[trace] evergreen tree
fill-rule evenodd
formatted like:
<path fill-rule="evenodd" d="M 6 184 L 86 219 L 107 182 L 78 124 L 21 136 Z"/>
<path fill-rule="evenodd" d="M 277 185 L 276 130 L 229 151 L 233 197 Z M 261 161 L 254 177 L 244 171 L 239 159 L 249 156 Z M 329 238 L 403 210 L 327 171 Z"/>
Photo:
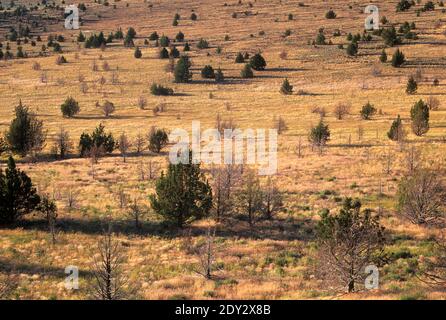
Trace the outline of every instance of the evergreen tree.
<path fill-rule="evenodd" d="M 215 78 L 215 74 L 214 70 L 211 65 L 207 65 L 201 70 L 201 74 L 202 78 L 213 79 Z"/>
<path fill-rule="evenodd" d="M 176 36 L 176 40 L 179 42 L 183 42 L 185 37 L 183 33 L 180 31 L 179 31 Z"/>
<path fill-rule="evenodd" d="M 159 39 L 159 36 L 156 31 L 152 33 L 151 33 L 149 37 L 149 40 L 154 41 Z"/>
<path fill-rule="evenodd" d="M 406 89 L 406 93 L 409 94 L 413 94 L 417 92 L 418 86 L 418 85 L 413 76 L 410 76 L 408 80 L 407 86 Z"/>
<path fill-rule="evenodd" d="M 191 18 L 192 21 L 196 21 L 198 17 L 197 17 L 196 13 L 192 13 L 190 18 Z"/>
<path fill-rule="evenodd" d="M 346 51 L 349 56 L 356 56 L 358 52 L 358 44 L 356 42 L 352 42 L 347 46 Z"/>
<path fill-rule="evenodd" d="M 418 136 L 422 136 L 423 135 L 429 131 L 429 108 L 427 104 L 422 100 L 419 100 L 411 109 L 412 131 L 413 129 L 414 134 Z"/>
<path fill-rule="evenodd" d="M 403 65 L 406 61 L 404 54 L 398 49 L 397 49 L 393 55 L 392 57 L 392 61 L 391 63 L 393 67 L 399 67 Z"/>
<path fill-rule="evenodd" d="M 244 78 L 253 78 L 254 76 L 253 72 L 251 68 L 250 64 L 246 64 L 241 72 L 241 77 Z"/>
<path fill-rule="evenodd" d="M 155 190 L 155 194 L 150 195 L 151 206 L 156 213 L 163 217 L 168 221 L 174 223 L 181 228 L 186 224 L 198 219 L 208 216 L 212 207 L 212 191 L 210 186 L 200 168 L 200 164 L 192 164 L 192 154 L 190 151 L 189 159 L 189 163 L 169 164 L 168 170 L 166 174 L 163 172 L 156 183 Z"/>
<path fill-rule="evenodd" d="M 162 48 L 160 51 L 159 56 L 162 59 L 168 59 L 169 57 L 169 53 L 166 48 Z"/>
<path fill-rule="evenodd" d="M 24 156 L 33 150 L 38 150 L 42 148 L 44 144 L 46 134 L 43 129 L 43 122 L 39 120 L 29 111 L 28 107 L 24 106 L 20 101 L 18 106 L 15 109 L 15 117 L 11 123 L 8 131 L 6 134 L 6 139 L 11 151 L 16 152 Z"/>
<path fill-rule="evenodd" d="M 26 174 L 26 173 L 16 168 L 16 165 L 13 158 L 10 156 L 8 160 L 8 166 L 4 173 L 0 168 L 0 225 L 10 225 L 25 215 L 30 213 L 36 209 L 40 202 L 40 198 L 35 189 L 30 178 Z"/>
<path fill-rule="evenodd" d="M 134 57 L 138 59 L 142 57 L 142 53 L 140 49 L 138 48 L 140 47 L 136 47 L 134 54 Z"/>
<path fill-rule="evenodd" d="M 80 109 L 78 102 L 71 97 L 68 97 L 65 101 L 61 106 L 61 111 L 64 117 L 66 117 L 70 118 L 79 113 Z"/>
<path fill-rule="evenodd" d="M 367 104 L 363 106 L 360 112 L 361 117 L 365 120 L 369 120 L 371 116 L 373 116 L 377 111 L 375 107 L 369 102 Z"/>
<path fill-rule="evenodd" d="M 176 84 L 177 83 L 185 83 L 190 82 L 191 78 L 192 78 L 192 74 L 189 70 L 191 66 L 191 63 L 188 56 L 182 56 L 178 61 L 175 67 L 174 74 Z"/>
<path fill-rule="evenodd" d="M 293 90 L 293 86 L 290 84 L 288 79 L 286 78 L 283 82 L 281 87 L 280 92 L 285 95 L 289 95 L 292 94 Z"/>
<path fill-rule="evenodd" d="M 168 47 L 170 43 L 170 39 L 166 36 L 164 35 L 163 34 L 159 40 L 159 43 L 161 47 Z"/>
<path fill-rule="evenodd" d="M 382 51 L 379 60 L 380 58 L 380 62 L 384 63 L 387 62 L 388 57 L 387 56 L 386 51 L 383 49 Z"/>
<path fill-rule="evenodd" d="M 163 148 L 167 145 L 168 141 L 168 135 L 166 131 L 162 129 L 154 129 L 156 130 L 152 130 L 149 134 L 149 150 L 155 153 L 159 154 Z"/>
<path fill-rule="evenodd" d="M 239 52 L 236 57 L 235 62 L 236 63 L 244 63 L 245 61 L 245 60 L 241 52 Z"/>
<path fill-rule="evenodd" d="M 257 71 L 261 71 L 265 69 L 266 65 L 266 61 L 265 60 L 260 53 L 256 53 L 250 60 L 250 64 L 251 68 Z"/>
<path fill-rule="evenodd" d="M 175 46 L 171 46 L 173 47 L 170 50 L 169 57 L 174 58 L 178 58 L 180 56 L 180 52 L 178 50 Z"/>
<path fill-rule="evenodd" d="M 183 51 L 186 52 L 190 51 L 190 46 L 188 42 L 187 41 L 184 47 Z"/>
<path fill-rule="evenodd" d="M 83 35 L 82 31 L 80 31 L 78 36 L 77 38 L 77 42 L 85 42 L 86 38 L 84 34 Z"/>
<path fill-rule="evenodd" d="M 205 49 L 209 48 L 209 44 L 208 41 L 202 38 L 201 38 L 197 44 L 197 48 L 200 49 Z"/>
<path fill-rule="evenodd" d="M 215 74 L 215 80 L 217 83 L 221 83 L 224 82 L 224 75 L 221 69 L 222 68 L 218 68 L 216 73 Z"/>
<path fill-rule="evenodd" d="M 387 134 L 388 138 L 393 141 L 402 141 L 402 140 L 404 137 L 404 132 L 402 122 L 400 115 L 398 115 L 397 119 L 393 121 L 393 122 L 388 133 Z"/>
<path fill-rule="evenodd" d="M 328 125 L 325 125 L 325 124 L 321 118 L 317 126 L 312 128 L 310 131 L 309 137 L 309 141 L 315 146 L 321 147 L 326 145 L 330 138 L 330 131 Z"/>
<path fill-rule="evenodd" d="M 116 143 L 111 133 L 106 134 L 104 125 L 102 123 L 90 134 L 86 133 L 82 133 L 79 144 L 79 149 L 81 156 L 87 156 L 91 150 L 93 146 L 97 148 L 101 154 L 103 152 L 108 153 L 112 153 L 116 146 Z"/>

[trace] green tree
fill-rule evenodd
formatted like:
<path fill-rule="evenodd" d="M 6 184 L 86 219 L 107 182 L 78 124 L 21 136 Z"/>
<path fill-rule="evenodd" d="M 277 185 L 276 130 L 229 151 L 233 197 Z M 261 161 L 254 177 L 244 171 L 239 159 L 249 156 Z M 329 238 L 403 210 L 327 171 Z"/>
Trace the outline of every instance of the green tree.
<path fill-rule="evenodd" d="M 369 102 L 363 106 L 360 112 L 361 117 L 365 120 L 369 120 L 371 116 L 373 116 L 377 111 L 375 107 Z"/>
<path fill-rule="evenodd" d="M 85 132 L 81 134 L 79 145 L 79 149 L 81 156 L 87 156 L 93 147 L 96 147 L 99 153 L 112 153 L 115 148 L 116 143 L 111 133 L 106 134 L 104 125 L 101 123 L 91 134 L 85 133 Z"/>
<path fill-rule="evenodd" d="M 138 48 L 140 47 L 136 47 L 134 53 L 134 57 L 138 59 L 142 57 L 142 53 L 140 49 Z"/>
<path fill-rule="evenodd" d="M 200 49 L 205 49 L 209 48 L 209 44 L 208 41 L 202 38 L 198 41 L 197 46 L 197 48 Z"/>
<path fill-rule="evenodd" d="M 418 86 L 418 85 L 416 81 L 413 76 L 410 76 L 408 80 L 407 86 L 406 89 L 406 93 L 409 94 L 413 94 L 417 92 Z"/>
<path fill-rule="evenodd" d="M 154 41 L 159 39 L 159 36 L 156 31 L 154 32 L 152 32 L 149 37 L 149 40 Z"/>
<path fill-rule="evenodd" d="M 241 72 L 241 77 L 244 78 L 253 78 L 254 76 L 253 72 L 251 68 L 250 64 L 246 64 Z"/>
<path fill-rule="evenodd" d="M 398 48 L 393 55 L 391 63 L 393 67 L 401 67 L 406 61 L 405 56 Z"/>
<path fill-rule="evenodd" d="M 328 125 L 325 125 L 325 124 L 321 118 L 317 126 L 313 127 L 310 131 L 309 138 L 310 141 L 314 146 L 321 147 L 326 145 L 330 138 L 330 131 Z"/>
<path fill-rule="evenodd" d="M 293 86 L 290 84 L 288 79 L 286 78 L 283 82 L 281 87 L 280 92 L 285 95 L 289 95 L 292 94 L 293 90 Z"/>
<path fill-rule="evenodd" d="M 79 104 L 76 100 L 71 97 L 68 97 L 61 106 L 61 111 L 64 117 L 66 117 L 70 118 L 74 116 L 81 111 L 80 110 Z"/>
<path fill-rule="evenodd" d="M 188 42 L 186 42 L 185 47 L 184 45 L 183 51 L 186 52 L 190 51 L 190 46 Z"/>
<path fill-rule="evenodd" d="M 168 59 L 169 57 L 169 53 L 167 49 L 166 48 L 162 48 L 160 51 L 159 56 L 161 59 Z"/>
<path fill-rule="evenodd" d="M 175 82 L 178 83 L 185 83 L 189 82 L 192 78 L 192 74 L 190 71 L 191 63 L 189 59 L 189 57 L 184 55 L 185 56 L 180 57 L 175 67 L 174 72 Z"/>
<path fill-rule="evenodd" d="M 258 53 L 251 57 L 250 61 L 249 65 L 250 63 L 251 68 L 257 71 L 261 71 L 265 69 L 266 65 L 267 65 L 265 60 L 260 53 Z"/>
<path fill-rule="evenodd" d="M 168 47 L 170 43 L 170 39 L 166 36 L 164 35 L 163 34 L 159 40 L 159 43 L 161 47 Z"/>
<path fill-rule="evenodd" d="M 245 60 L 241 52 L 239 52 L 236 57 L 235 62 L 236 63 L 244 63 L 245 61 Z"/>
<path fill-rule="evenodd" d="M 412 130 L 414 134 L 418 136 L 422 136 L 423 135 L 429 131 L 429 108 L 427 104 L 422 100 L 420 100 L 412 106 L 411 110 Z"/>
<path fill-rule="evenodd" d="M 398 141 L 398 142 L 402 141 L 405 135 L 402 122 L 400 115 L 398 115 L 397 119 L 396 119 L 393 121 L 389 131 L 387 134 L 388 138 L 393 141 Z"/>
<path fill-rule="evenodd" d="M 10 156 L 8 160 L 8 166 L 4 173 L 0 168 L 0 225 L 10 225 L 25 215 L 31 213 L 40 204 L 40 199 L 34 187 L 30 178 L 26 174 L 26 173 L 16 168 L 15 160 Z"/>
<path fill-rule="evenodd" d="M 168 144 L 168 136 L 167 132 L 163 129 L 155 129 L 150 131 L 148 139 L 149 141 L 149 150 L 155 153 L 159 154 L 164 147 Z"/>
<path fill-rule="evenodd" d="M 215 80 L 217 83 L 221 83 L 224 82 L 224 75 L 221 69 L 222 68 L 218 68 L 216 73 L 215 74 Z"/>
<path fill-rule="evenodd" d="M 206 65 L 206 67 L 205 65 L 201 71 L 201 74 L 202 78 L 213 79 L 215 78 L 215 72 L 211 65 Z"/>
<path fill-rule="evenodd" d="M 12 121 L 6 134 L 6 140 L 11 150 L 12 151 L 24 156 L 31 151 L 39 151 L 44 146 L 46 135 L 46 133 L 43 128 L 43 121 L 37 119 L 36 116 L 29 111 L 28 107 L 24 106 L 20 100 L 18 107 L 15 108 L 15 117 Z"/>
<path fill-rule="evenodd" d="M 383 49 L 382 51 L 379 60 L 380 58 L 380 62 L 384 63 L 387 62 L 388 57 L 387 56 L 386 51 Z"/>
<path fill-rule="evenodd" d="M 174 223 L 180 228 L 189 223 L 195 220 L 208 216 L 212 207 L 212 191 L 210 186 L 200 168 L 200 164 L 196 164 L 192 163 L 192 154 L 190 151 L 189 158 L 189 162 L 186 164 L 181 163 L 177 164 L 170 164 L 166 173 L 162 173 L 155 186 L 155 194 L 150 195 L 151 206 L 156 213 L 163 217 L 168 221 Z"/>
<path fill-rule="evenodd" d="M 332 10 L 330 9 L 326 14 L 326 16 L 325 14 L 326 19 L 335 19 L 337 17 L 336 13 Z"/>
<path fill-rule="evenodd" d="M 352 42 L 347 46 L 346 51 L 349 56 L 356 56 L 358 52 L 358 44 L 356 42 Z"/>
<path fill-rule="evenodd" d="M 179 31 L 176 36 L 177 37 L 175 37 L 178 42 L 183 42 L 185 37 L 184 33 L 183 33 L 180 31 Z"/>

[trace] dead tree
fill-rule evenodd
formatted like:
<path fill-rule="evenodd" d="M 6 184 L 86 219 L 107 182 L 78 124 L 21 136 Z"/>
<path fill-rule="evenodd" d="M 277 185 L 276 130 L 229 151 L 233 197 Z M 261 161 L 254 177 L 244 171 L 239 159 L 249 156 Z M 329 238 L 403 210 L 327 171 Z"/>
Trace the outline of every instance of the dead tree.
<path fill-rule="evenodd" d="M 349 292 L 357 291 L 359 285 L 364 283 L 365 277 L 365 268 L 372 263 L 374 257 L 378 257 L 382 254 L 384 245 L 384 238 L 383 234 L 384 230 L 380 225 L 378 216 L 373 216 L 371 211 L 368 209 L 361 211 L 361 203 L 357 200 L 346 198 L 338 215 L 333 215 L 326 209 L 321 215 L 321 219 L 317 227 L 317 232 L 319 248 L 318 257 L 318 272 L 322 278 L 331 282 L 335 285 L 339 285 L 344 288 Z"/>
<path fill-rule="evenodd" d="M 418 169 L 411 175 L 404 176 L 400 182 L 397 195 L 398 203 L 398 210 L 399 214 L 406 218 L 411 222 L 415 224 L 422 225 L 443 224 L 445 219 L 446 199 L 446 187 L 442 181 L 441 176 L 438 172 L 427 169 Z"/>
<path fill-rule="evenodd" d="M 73 187 L 69 187 L 66 193 L 66 195 L 67 207 L 70 209 L 75 208 L 77 204 L 77 200 L 79 195 L 79 191 L 75 190 Z"/>
<path fill-rule="evenodd" d="M 139 205 L 138 199 L 134 197 L 134 201 L 130 205 L 128 208 L 128 212 L 130 217 L 134 220 L 135 224 L 135 228 L 138 230 L 140 230 L 141 226 L 140 222 L 146 212 L 143 207 L 144 206 Z"/>
<path fill-rule="evenodd" d="M 139 132 L 136 138 L 134 143 L 136 154 L 139 155 L 144 151 L 146 142 L 145 143 L 144 135 L 143 135 L 140 133 Z"/>
<path fill-rule="evenodd" d="M 39 211 L 44 215 L 48 225 L 48 229 L 51 235 L 53 245 L 57 244 L 56 243 L 56 223 L 58 214 L 57 213 L 57 208 L 55 202 L 48 197 L 47 195 L 43 195 L 42 197 L 41 195 L 41 201 L 39 205 L 38 210 Z"/>
<path fill-rule="evenodd" d="M 206 235 L 206 238 L 204 243 L 196 248 L 196 253 L 198 257 L 200 265 L 199 266 L 199 270 L 196 270 L 197 273 L 201 275 L 207 279 L 212 279 L 212 272 L 214 271 L 215 257 L 214 242 L 215 244 L 215 234 L 216 230 L 215 229 L 208 228 Z"/>
<path fill-rule="evenodd" d="M 282 194 L 270 177 L 269 177 L 265 186 L 262 191 L 263 196 L 263 200 L 262 209 L 265 219 L 271 220 L 276 213 L 283 209 L 283 199 Z"/>
<path fill-rule="evenodd" d="M 214 203 L 213 210 L 217 221 L 219 221 L 232 211 L 234 199 L 233 198 L 233 192 L 240 179 L 240 167 L 236 165 L 231 164 L 220 167 L 215 167 L 211 168 L 212 182 L 213 197 Z"/>
<path fill-rule="evenodd" d="M 130 142 L 125 133 L 122 133 L 119 138 L 118 145 L 119 150 L 123 159 L 124 163 L 126 162 L 126 158 L 127 154 L 128 151 L 131 146 Z"/>
<path fill-rule="evenodd" d="M 241 186 L 238 190 L 237 201 L 237 206 L 240 213 L 246 215 L 249 225 L 252 228 L 257 220 L 258 216 L 262 211 L 262 191 L 260 185 L 259 179 L 256 175 L 253 169 L 248 169 L 244 177 L 243 182 Z"/>
<path fill-rule="evenodd" d="M 99 254 L 93 259 L 93 271 L 94 281 L 93 294 L 96 299 L 105 300 L 120 300 L 125 298 L 126 296 L 125 288 L 127 284 L 127 279 L 123 274 L 122 268 L 124 261 L 123 250 L 119 243 L 112 238 L 111 226 L 110 226 L 99 241 L 97 249 Z"/>

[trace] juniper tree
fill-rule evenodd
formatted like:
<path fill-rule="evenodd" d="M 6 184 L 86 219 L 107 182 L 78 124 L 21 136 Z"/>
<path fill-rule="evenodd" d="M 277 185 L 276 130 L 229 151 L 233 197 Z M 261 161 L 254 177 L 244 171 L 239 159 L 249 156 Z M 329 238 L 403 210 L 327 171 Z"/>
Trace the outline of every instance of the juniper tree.
<path fill-rule="evenodd" d="M 173 58 L 177 58 L 180 57 L 180 53 L 178 49 L 174 46 L 172 46 L 169 53 L 169 57 Z"/>
<path fill-rule="evenodd" d="M 176 84 L 177 83 L 185 83 L 190 82 L 191 78 L 192 78 L 192 74 L 190 71 L 191 63 L 188 56 L 182 56 L 178 61 L 175 67 L 174 74 Z"/>
<path fill-rule="evenodd" d="M 205 65 L 201 71 L 201 74 L 202 78 L 213 79 L 215 78 L 215 74 L 214 70 L 211 65 Z"/>
<path fill-rule="evenodd" d="M 349 56 L 356 56 L 358 52 L 358 44 L 356 42 L 352 42 L 347 46 L 346 51 Z"/>
<path fill-rule="evenodd" d="M 10 124 L 9 129 L 6 133 L 6 140 L 11 150 L 24 156 L 32 151 L 38 151 L 42 149 L 44 145 L 46 137 L 46 133 L 43 128 L 43 121 L 37 119 L 35 115 L 29 111 L 28 107 L 24 106 L 20 100 L 18 107 L 15 108 L 15 117 Z"/>
<path fill-rule="evenodd" d="M 167 132 L 163 129 L 152 129 L 149 133 L 148 137 L 149 145 L 149 150 L 155 153 L 160 153 L 163 148 L 167 145 L 168 141 L 168 136 Z"/>
<path fill-rule="evenodd" d="M 79 104 L 76 100 L 71 97 L 68 97 L 61 106 L 61 111 L 64 117 L 66 117 L 70 118 L 74 116 L 81 111 L 80 110 Z"/>
<path fill-rule="evenodd" d="M 221 69 L 222 68 L 218 68 L 215 74 L 215 80 L 217 83 L 221 83 L 224 82 L 224 75 Z"/>
<path fill-rule="evenodd" d="M 391 63 L 393 67 L 401 67 L 406 61 L 404 54 L 398 48 L 393 55 L 392 57 L 392 61 Z"/>
<path fill-rule="evenodd" d="M 267 65 L 265 60 L 260 53 L 256 53 L 250 60 L 250 64 L 249 62 L 251 68 L 257 71 L 261 71 L 265 69 L 266 65 Z"/>
<path fill-rule="evenodd" d="M 244 78 L 253 78 L 254 76 L 253 72 L 251 68 L 250 64 L 246 64 L 241 72 L 241 77 Z"/>
<path fill-rule="evenodd" d="M 369 120 L 371 116 L 375 115 L 377 111 L 375 107 L 369 102 L 363 106 L 360 112 L 361 117 L 365 120 Z"/>
<path fill-rule="evenodd" d="M 408 94 L 413 94 L 417 92 L 418 85 L 416 81 L 413 76 L 410 76 L 407 83 L 406 92 Z"/>
<path fill-rule="evenodd" d="M 159 53 L 159 57 L 162 59 L 168 59 L 169 57 L 169 53 L 167 49 L 166 48 L 162 48 Z"/>
<path fill-rule="evenodd" d="M 380 62 L 384 63 L 387 62 L 387 58 L 388 58 L 385 50 L 383 49 L 380 56 Z"/>
<path fill-rule="evenodd" d="M 161 47 L 168 47 L 170 43 L 170 39 L 166 36 L 164 35 L 163 34 L 159 40 L 159 43 Z"/>
<path fill-rule="evenodd" d="M 138 48 L 140 47 L 136 47 L 134 53 L 134 57 L 138 59 L 142 57 L 142 53 L 140 49 Z"/>
<path fill-rule="evenodd" d="M 283 82 L 281 88 L 280 87 L 280 92 L 285 95 L 291 95 L 293 92 L 293 86 L 290 84 L 288 79 L 286 78 Z"/>
<path fill-rule="evenodd" d="M 244 63 L 245 61 L 245 60 L 241 52 L 239 52 L 236 57 L 235 62 L 236 63 Z"/>
<path fill-rule="evenodd" d="M 396 119 L 393 121 L 389 131 L 387 134 L 388 138 L 393 141 L 402 142 L 405 136 L 405 134 L 402 122 L 400 115 L 398 115 L 397 119 Z"/>
<path fill-rule="evenodd" d="M 94 147 L 98 150 L 100 155 L 102 152 L 108 153 L 112 153 L 115 148 L 116 143 L 111 133 L 106 134 L 104 125 L 102 123 L 90 134 L 86 133 L 82 133 L 79 143 L 79 149 L 81 156 L 85 156 L 89 155 L 90 151 Z"/>
<path fill-rule="evenodd" d="M 8 160 L 7 169 L 4 171 L 0 168 L 0 225 L 9 225 L 15 222 L 24 216 L 34 211 L 40 203 L 40 198 L 31 180 L 26 173 L 17 168 L 14 159 L 10 156 Z"/>
<path fill-rule="evenodd" d="M 184 34 L 185 33 L 183 33 L 180 31 L 179 31 L 176 36 L 177 37 L 175 37 L 178 42 L 183 42 L 185 37 Z"/>
<path fill-rule="evenodd" d="M 37 207 L 36 210 L 43 214 L 47 223 L 48 227 L 48 231 L 50 232 L 52 240 L 53 246 L 56 242 L 56 225 L 58 213 L 57 212 L 57 207 L 55 201 L 51 199 L 46 195 L 45 195 L 41 197 L 41 199 L 40 203 Z"/>
<path fill-rule="evenodd" d="M 423 135 L 429 131 L 429 108 L 427 105 L 423 100 L 420 100 L 412 106 L 411 110 L 412 130 L 414 134 L 418 136 L 422 136 Z"/>
<path fill-rule="evenodd" d="M 188 163 L 170 164 L 166 173 L 162 172 L 161 176 L 157 181 L 155 187 L 155 194 L 150 195 L 150 199 L 151 205 L 154 211 L 168 221 L 174 223 L 180 228 L 193 221 L 208 216 L 212 207 L 212 193 L 211 188 L 204 175 L 201 171 L 200 164 L 194 164 L 192 160 L 192 154 L 190 151 Z"/>
<path fill-rule="evenodd" d="M 186 52 L 190 51 L 190 46 L 188 42 L 186 42 L 185 47 L 184 45 L 183 51 Z"/>
<path fill-rule="evenodd" d="M 309 140 L 312 144 L 313 146 L 322 147 L 326 145 L 330 138 L 330 131 L 328 125 L 325 125 L 322 118 L 321 118 L 317 126 L 311 128 L 309 135 Z"/>

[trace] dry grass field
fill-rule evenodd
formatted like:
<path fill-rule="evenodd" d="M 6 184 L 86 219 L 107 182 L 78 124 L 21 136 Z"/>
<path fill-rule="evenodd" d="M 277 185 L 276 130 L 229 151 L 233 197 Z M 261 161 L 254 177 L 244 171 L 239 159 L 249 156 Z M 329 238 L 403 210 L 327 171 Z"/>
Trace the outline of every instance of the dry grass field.
<path fill-rule="evenodd" d="M 446 159 L 446 15 L 437 4 L 436 11 L 416 13 L 426 0 L 405 12 L 395 12 L 397 1 L 375 1 L 381 15 L 398 28 L 404 21 L 415 22 L 418 40 L 404 40 L 403 45 L 387 48 L 378 35 L 369 42 L 360 42 L 358 56 L 350 57 L 338 44 L 348 45 L 347 34 L 363 33 L 366 1 L 246 0 L 144 0 L 112 1 L 106 6 L 88 0 L 80 29 L 86 36 L 103 31 L 106 36 L 120 28 L 125 32 L 131 26 L 137 31 L 135 43 L 142 50 L 142 58 L 134 59 L 134 48 L 125 48 L 121 40 L 115 40 L 104 49 L 86 49 L 75 41 L 80 30 L 65 30 L 61 20 L 39 33 L 43 40 L 35 46 L 21 44 L 29 58 L 0 60 L 0 133 L 7 130 L 20 100 L 43 121 L 48 134 L 45 148 L 36 160 L 16 157 L 19 168 L 27 172 L 40 192 L 47 192 L 55 197 L 58 209 L 57 242 L 53 245 L 45 224 L 38 215 L 30 215 L 17 228 L 0 228 L 0 274 L 17 274 L 18 284 L 11 297 L 19 299 L 84 299 L 90 297 L 92 257 L 97 254 L 97 244 L 105 218 L 113 221 L 115 236 L 122 246 L 125 254 L 124 270 L 140 299 L 445 299 L 446 295 L 441 289 L 424 284 L 415 274 L 413 263 L 432 254 L 432 236 L 437 230 L 416 226 L 397 215 L 395 196 L 399 180 L 407 170 L 407 153 L 413 146 L 421 151 L 423 164 L 442 167 Z M 155 179 L 141 179 L 140 170 L 151 162 L 157 174 L 166 169 L 168 148 L 158 156 L 147 151 L 139 157 L 131 153 L 125 163 L 117 151 L 103 158 L 95 165 L 75 152 L 66 160 L 55 161 L 50 155 L 54 137 L 61 127 L 68 131 L 75 148 L 82 132 L 90 132 L 100 123 L 117 137 L 124 132 L 133 140 L 139 134 L 146 136 L 152 126 L 173 130 L 178 127 L 191 131 L 192 120 L 200 120 L 202 129 L 215 128 L 217 113 L 225 120 L 232 119 L 238 128 L 274 128 L 274 119 L 282 117 L 289 129 L 279 135 L 278 172 L 273 178 L 284 195 L 286 209 L 273 220 L 259 222 L 252 231 L 246 222 L 234 219 L 218 225 L 215 247 L 218 270 L 215 279 L 207 280 L 196 273 L 197 256 L 185 250 L 187 242 L 201 243 L 211 219 L 193 222 L 188 233 L 168 227 L 153 211 L 144 217 L 141 231 L 136 231 L 125 208 L 120 208 L 119 194 L 122 190 L 147 205 L 155 184 Z M 313 269 L 315 254 L 315 225 L 323 208 L 336 211 L 343 197 L 360 198 L 364 206 L 379 212 L 387 233 L 386 252 L 397 256 L 380 269 L 380 286 L 377 290 L 340 294 L 319 280 Z M 173 38 L 181 30 L 191 47 L 193 82 L 185 84 L 173 83 L 173 73 L 166 72 L 167 60 L 159 59 L 159 48 L 143 42 L 155 31 Z M 430 130 L 422 137 L 415 136 L 410 129 L 410 109 L 414 103 L 434 95 L 440 102 L 440 109 L 430 113 Z M 308 143 L 308 131 L 319 122 L 320 115 L 311 111 L 317 107 L 326 109 L 324 120 L 331 130 L 331 138 L 321 154 Z M 255 71 L 253 79 L 241 79 L 240 74 L 243 64 L 234 63 L 237 52 L 262 53 L 267 63 L 266 71 Z M 403 146 L 388 139 L 387 133 L 396 115 L 401 115 L 408 136 Z M 36 55 L 50 34 L 64 34 L 61 54 Z M 64 289 L 65 269 L 69 264 L 80 268 L 80 289 L 72 291 Z M 390 59 L 397 47 L 405 53 L 408 62 L 400 69 L 378 61 L 384 47 Z M 206 65 L 222 69 L 226 79 L 224 83 L 202 80 L 199 70 Z M 82 111 L 73 118 L 63 118 L 59 106 L 70 96 L 77 100 Z M 164 97 L 152 96 L 150 86 L 155 82 L 173 88 L 176 95 Z M 370 120 L 362 120 L 359 111 L 369 101 L 380 111 Z M 407 78 L 421 72 L 416 95 L 405 94 Z M 115 103 L 116 113 L 106 118 L 95 105 L 106 100 Z M 351 113 L 338 121 L 333 110 L 340 102 L 352 104 Z M 311 45 L 321 27 L 331 45 Z M 279 90 L 286 77 L 294 87 L 293 95 L 282 95 Z M 210 43 L 209 49 L 197 49 L 196 44 L 201 37 Z M 68 193 L 77 194 L 75 206 L 68 208 Z M 5 50 L 7 29 L 0 28 L 0 39 Z M 137 106 L 140 96 L 148 100 L 144 111 Z M 325 19 L 328 9 L 336 11 L 337 19 Z M 57 65 L 56 58 L 63 54 L 69 63 Z M 161 103 L 166 111 L 156 114 L 151 110 Z M 178 26 L 171 26 L 176 12 L 181 16 Z M 17 43 L 10 41 L 11 52 L 16 53 Z M 199 16 L 195 22 L 189 18 L 193 10 Z M 82 93 L 80 77 L 87 86 L 87 91 Z M 8 157 L 4 154 L 1 165 L 4 169 Z M 40 64 L 40 70 L 33 70 L 34 63 Z M 341 36 L 332 36 L 338 28 Z M 292 35 L 283 36 L 288 28 Z M 183 43 L 176 46 L 182 53 Z M 301 143 L 301 156 L 296 152 Z M 434 78 L 441 83 L 433 86 Z"/>

